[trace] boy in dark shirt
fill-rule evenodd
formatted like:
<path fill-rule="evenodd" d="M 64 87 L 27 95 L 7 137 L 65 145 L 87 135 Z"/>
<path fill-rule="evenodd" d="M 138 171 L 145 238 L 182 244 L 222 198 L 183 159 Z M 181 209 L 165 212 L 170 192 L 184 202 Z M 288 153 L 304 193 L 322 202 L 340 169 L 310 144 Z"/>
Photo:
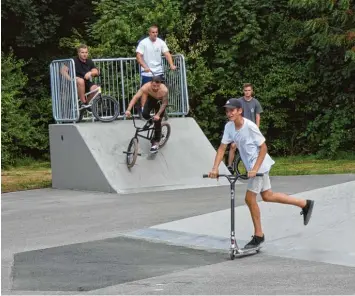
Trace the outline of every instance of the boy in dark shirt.
<path fill-rule="evenodd" d="M 86 101 L 85 94 L 96 89 L 98 87 L 91 81 L 93 77 L 98 76 L 99 72 L 94 63 L 91 59 L 88 59 L 88 48 L 86 44 L 82 44 L 77 48 L 78 56 L 73 58 L 75 65 L 75 73 L 77 85 L 78 95 L 80 100 L 83 104 L 82 107 L 88 107 L 84 104 L 88 104 L 89 102 L 95 94 L 95 93 L 88 95 L 88 101 Z M 62 72 L 64 76 L 68 76 L 68 69 L 65 65 Z"/>

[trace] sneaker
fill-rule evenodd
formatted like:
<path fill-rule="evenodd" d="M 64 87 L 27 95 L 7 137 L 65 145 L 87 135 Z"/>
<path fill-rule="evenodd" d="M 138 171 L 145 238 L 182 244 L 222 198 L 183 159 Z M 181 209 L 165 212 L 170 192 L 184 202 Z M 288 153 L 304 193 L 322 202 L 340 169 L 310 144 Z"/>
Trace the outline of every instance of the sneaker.
<path fill-rule="evenodd" d="M 307 225 L 311 217 L 313 209 L 314 203 L 314 201 L 312 200 L 307 200 L 306 206 L 303 208 L 300 214 L 303 215 L 304 221 L 304 225 Z"/>
<path fill-rule="evenodd" d="M 154 146 L 153 144 L 150 150 L 150 153 L 154 154 L 158 152 L 158 145 L 155 144 Z"/>
<path fill-rule="evenodd" d="M 250 249 L 259 247 L 261 243 L 263 243 L 265 239 L 265 235 L 262 236 L 264 237 L 260 237 L 255 235 L 253 237 L 252 235 L 252 240 L 247 244 L 244 246 L 244 249 Z"/>
<path fill-rule="evenodd" d="M 89 104 L 84 104 L 83 102 L 80 106 L 81 109 L 86 109 L 91 108 L 91 105 Z"/>
<path fill-rule="evenodd" d="M 234 171 L 232 166 L 227 166 L 228 169 L 231 174 L 234 174 Z"/>

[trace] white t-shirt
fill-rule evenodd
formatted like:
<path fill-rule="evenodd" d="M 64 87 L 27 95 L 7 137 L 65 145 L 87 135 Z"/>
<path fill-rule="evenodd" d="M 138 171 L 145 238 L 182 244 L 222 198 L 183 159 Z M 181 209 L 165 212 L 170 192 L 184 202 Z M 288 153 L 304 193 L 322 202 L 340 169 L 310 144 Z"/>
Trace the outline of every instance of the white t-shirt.
<path fill-rule="evenodd" d="M 225 126 L 223 137 L 221 142 L 224 144 L 235 142 L 238 148 L 240 156 L 247 170 L 251 171 L 259 155 L 260 147 L 265 141 L 264 137 L 255 123 L 243 117 L 244 121 L 243 126 L 238 130 L 237 130 L 233 121 L 229 121 Z M 265 173 L 270 171 L 271 167 L 275 162 L 267 153 L 257 173 Z"/>
<path fill-rule="evenodd" d="M 161 39 L 157 38 L 155 42 L 152 42 L 149 37 L 147 37 L 140 41 L 137 47 L 136 52 L 142 54 L 145 62 L 148 67 L 153 71 L 155 75 L 160 75 L 164 73 L 162 63 L 162 54 L 169 51 L 166 43 Z M 144 69 L 141 67 L 142 76 L 153 76 L 152 72 L 144 72 Z"/>

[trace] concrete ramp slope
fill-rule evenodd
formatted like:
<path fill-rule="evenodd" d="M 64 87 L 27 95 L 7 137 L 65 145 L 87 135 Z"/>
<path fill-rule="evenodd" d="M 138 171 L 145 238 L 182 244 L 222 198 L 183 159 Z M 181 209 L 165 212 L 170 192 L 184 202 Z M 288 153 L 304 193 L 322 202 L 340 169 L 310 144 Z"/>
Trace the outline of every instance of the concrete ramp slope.
<path fill-rule="evenodd" d="M 220 179 L 219 181 L 202 178 L 202 174 L 208 172 L 212 167 L 216 151 L 210 143 L 196 122 L 193 118 L 170 118 L 169 122 L 171 126 L 171 135 L 166 145 L 155 155 L 149 154 L 150 144 L 148 140 L 139 137 L 139 155 L 135 167 L 128 169 L 126 165 L 126 154 L 122 153 L 127 150 L 128 145 L 135 132 L 132 120 L 125 120 L 108 123 L 97 122 L 93 123 L 65 124 L 57 124 L 49 126 L 52 175 L 52 188 L 121 193 L 128 193 L 183 189 L 225 185 L 229 184 L 226 180 Z M 221 164 L 219 173 L 228 173 L 226 166 Z M 136 124 L 141 126 L 144 122 L 137 119 Z"/>

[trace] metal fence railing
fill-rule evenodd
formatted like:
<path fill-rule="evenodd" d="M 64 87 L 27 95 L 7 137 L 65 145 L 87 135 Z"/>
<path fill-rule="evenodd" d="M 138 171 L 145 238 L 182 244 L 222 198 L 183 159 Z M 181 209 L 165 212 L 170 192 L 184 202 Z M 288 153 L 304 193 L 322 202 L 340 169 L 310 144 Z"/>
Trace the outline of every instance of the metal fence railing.
<path fill-rule="evenodd" d="M 101 86 L 103 95 L 110 95 L 118 100 L 121 115 L 117 118 L 123 118 L 123 115 L 129 102 L 140 87 L 141 81 L 140 68 L 135 58 L 111 58 L 109 59 L 93 59 L 95 66 L 100 70 L 100 76 L 94 78 L 93 82 Z M 74 62 L 71 58 L 66 60 L 57 60 L 52 62 L 50 66 L 51 82 L 54 119 L 58 122 L 74 122 L 79 118 L 78 107 L 78 98 L 75 80 Z M 189 105 L 186 76 L 185 61 L 183 55 L 173 55 L 174 64 L 177 66 L 177 70 L 173 71 L 169 69 L 165 57 L 163 57 L 164 73 L 166 84 L 169 90 L 169 107 L 167 111 L 169 116 L 184 116 L 188 114 L 189 110 Z M 61 70 L 63 66 L 68 66 L 70 79 L 64 77 Z"/>
<path fill-rule="evenodd" d="M 79 116 L 77 87 L 75 77 L 75 67 L 73 59 L 66 59 L 62 60 L 57 60 L 53 61 L 50 65 L 51 91 L 52 101 L 52 108 L 53 116 L 56 122 L 74 122 L 78 120 Z"/>

